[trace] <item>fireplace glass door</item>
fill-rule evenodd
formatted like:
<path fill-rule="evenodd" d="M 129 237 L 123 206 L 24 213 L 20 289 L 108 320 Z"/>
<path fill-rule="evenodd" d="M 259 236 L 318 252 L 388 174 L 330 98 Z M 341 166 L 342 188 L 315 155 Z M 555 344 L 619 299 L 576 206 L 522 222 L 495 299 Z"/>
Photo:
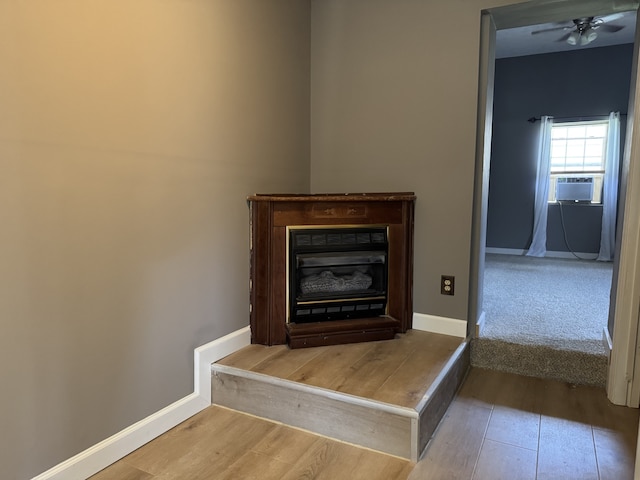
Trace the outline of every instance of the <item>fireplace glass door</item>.
<path fill-rule="evenodd" d="M 357 227 L 353 228 L 290 229 L 289 241 L 289 322 L 300 323 L 379 316 L 386 314 L 388 273 L 387 268 L 388 244 L 386 227 Z"/>

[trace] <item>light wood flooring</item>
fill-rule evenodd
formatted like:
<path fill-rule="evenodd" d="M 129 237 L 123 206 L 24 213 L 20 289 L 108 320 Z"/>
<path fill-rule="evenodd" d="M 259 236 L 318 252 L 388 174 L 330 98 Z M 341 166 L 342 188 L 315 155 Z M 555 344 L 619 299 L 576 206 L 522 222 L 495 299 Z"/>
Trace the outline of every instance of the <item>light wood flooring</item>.
<path fill-rule="evenodd" d="M 613 405 L 608 401 L 604 390 L 596 387 L 577 386 L 562 382 L 525 377 L 507 373 L 472 368 L 466 380 L 450 406 L 425 454 L 410 476 L 410 480 L 431 479 L 516 480 L 520 479 L 553 480 L 632 480 L 638 428 L 638 410 Z"/>
<path fill-rule="evenodd" d="M 349 445 L 217 406 L 212 406 L 149 443 L 91 478 L 95 480 L 269 480 L 319 479 L 405 480 L 414 466 L 409 461 Z"/>
<path fill-rule="evenodd" d="M 218 364 L 229 366 L 309 385 L 408 408 L 415 408 L 439 373 L 464 340 L 460 338 L 415 330 L 411 330 L 393 340 L 290 350 L 286 345 L 267 347 L 260 345 L 248 346 L 218 362 Z"/>
<path fill-rule="evenodd" d="M 210 407 L 94 476 L 93 480 L 257 479 L 356 479 L 387 480 L 452 479 L 459 480 L 578 479 L 619 480 L 632 479 L 639 411 L 609 404 L 603 390 L 473 368 L 448 410 L 421 460 L 417 463 L 340 442 L 217 406 Z M 361 377 L 362 387 L 332 369 L 334 355 L 327 353 L 332 347 L 291 351 L 300 356 L 310 355 L 305 379 L 348 390 L 355 389 L 403 399 L 408 405 L 421 395 L 414 392 L 395 392 L 369 379 L 377 369 L 392 369 L 386 362 L 402 365 L 400 360 L 390 360 L 374 345 L 370 345 L 378 354 L 367 353 L 364 345 L 362 355 L 368 355 L 369 362 L 360 361 L 362 356 L 348 360 L 356 369 L 371 372 Z M 265 369 L 271 364 L 277 364 L 281 355 L 277 353 L 255 362 L 250 368 Z M 230 356 L 224 362 L 239 362 L 239 357 Z M 328 374 L 322 374 L 321 363 L 326 362 Z"/>

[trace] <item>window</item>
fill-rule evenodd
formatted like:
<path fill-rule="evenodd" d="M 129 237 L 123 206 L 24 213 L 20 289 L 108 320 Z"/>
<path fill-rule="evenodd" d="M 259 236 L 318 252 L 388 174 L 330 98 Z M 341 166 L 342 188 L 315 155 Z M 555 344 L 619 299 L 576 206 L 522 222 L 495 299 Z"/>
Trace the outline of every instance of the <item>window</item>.
<path fill-rule="evenodd" d="M 557 202 L 556 189 L 559 182 L 582 182 L 584 178 L 593 178 L 593 197 L 591 203 L 601 204 L 603 179 L 605 170 L 606 142 L 608 125 L 608 121 L 593 121 L 587 122 L 553 123 L 551 133 L 549 202 Z"/>

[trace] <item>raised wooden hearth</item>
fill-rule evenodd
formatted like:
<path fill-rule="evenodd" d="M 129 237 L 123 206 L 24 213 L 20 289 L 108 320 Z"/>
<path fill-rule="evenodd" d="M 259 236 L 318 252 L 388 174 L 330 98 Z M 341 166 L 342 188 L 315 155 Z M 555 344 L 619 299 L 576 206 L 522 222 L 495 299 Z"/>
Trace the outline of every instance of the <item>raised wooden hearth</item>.
<path fill-rule="evenodd" d="M 280 195 L 250 195 L 252 244 L 251 253 L 251 323 L 252 343 L 267 345 L 288 344 L 291 348 L 339 344 L 391 339 L 398 333 L 405 333 L 412 326 L 413 226 L 415 195 L 411 193 L 370 193 L 364 194 Z M 388 244 L 387 314 L 374 317 L 306 323 L 291 323 L 288 318 L 287 257 L 287 227 L 298 227 L 369 226 L 387 226 Z"/>
<path fill-rule="evenodd" d="M 372 342 L 293 350 L 284 345 L 276 346 L 251 345 L 212 365 L 212 403 L 326 436 L 415 461 L 419 459 L 450 403 L 469 367 L 469 346 L 463 339 L 410 329 L 392 342 Z"/>

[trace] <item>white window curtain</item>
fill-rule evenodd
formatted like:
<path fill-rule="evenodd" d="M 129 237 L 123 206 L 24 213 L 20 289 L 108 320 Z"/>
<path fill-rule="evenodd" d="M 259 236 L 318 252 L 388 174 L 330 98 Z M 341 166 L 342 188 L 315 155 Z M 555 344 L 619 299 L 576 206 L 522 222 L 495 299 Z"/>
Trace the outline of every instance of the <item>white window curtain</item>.
<path fill-rule="evenodd" d="M 618 198 L 619 169 L 620 147 L 620 116 L 619 112 L 612 112 L 609 116 L 609 122 L 606 151 L 605 164 L 605 171 L 603 185 L 602 207 L 603 207 L 600 249 L 597 261 L 612 261 L 614 253 L 616 221 Z"/>
<path fill-rule="evenodd" d="M 535 195 L 533 235 L 531 244 L 526 254 L 527 256 L 544 257 L 546 253 L 546 239 L 548 207 L 549 182 L 550 170 L 550 156 L 551 130 L 553 118 L 549 116 L 541 116 L 538 156 L 538 164 Z"/>

